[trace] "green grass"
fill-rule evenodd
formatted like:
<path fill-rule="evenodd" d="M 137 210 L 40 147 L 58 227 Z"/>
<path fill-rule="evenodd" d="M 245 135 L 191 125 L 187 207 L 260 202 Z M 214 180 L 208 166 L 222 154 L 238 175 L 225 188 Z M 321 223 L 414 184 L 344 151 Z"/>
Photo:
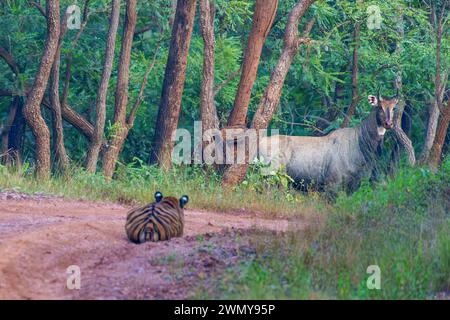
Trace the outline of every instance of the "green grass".
<path fill-rule="evenodd" d="M 314 225 L 304 233 L 292 232 L 281 235 L 258 233 L 253 235 L 257 252 L 256 257 L 243 262 L 219 277 L 208 289 L 199 290 L 195 298 L 272 299 L 419 299 L 433 298 L 436 293 L 449 292 L 450 288 L 450 159 L 446 160 L 438 174 L 423 168 L 403 169 L 395 178 L 379 183 L 375 187 L 365 184 L 352 196 L 340 195 L 326 222 L 321 225 Z M 378 265 L 381 271 L 381 290 L 369 290 L 366 285 L 369 275 L 366 271 L 369 265 Z"/>
<path fill-rule="evenodd" d="M 243 259 L 237 266 L 205 282 L 199 281 L 199 288 L 193 296 L 199 298 L 270 299 L 415 299 L 432 298 L 438 292 L 450 292 L 450 158 L 446 159 L 439 172 L 435 173 L 421 167 L 402 169 L 395 178 L 389 178 L 374 184 L 365 183 L 352 195 L 340 194 L 334 205 L 326 204 L 318 194 L 303 195 L 285 188 L 286 180 L 282 174 L 262 178 L 256 167 L 251 169 L 244 183 L 235 189 L 225 189 L 221 186 L 220 175 L 212 170 L 205 170 L 199 167 L 175 167 L 166 172 L 154 166 L 146 166 L 139 162 L 126 166 L 119 166 L 115 179 L 107 183 L 100 174 L 91 174 L 76 168 L 63 175 L 54 176 L 46 181 L 37 181 L 26 166 L 19 171 L 0 166 L 0 189 L 11 189 L 27 193 L 42 192 L 73 198 L 116 201 L 124 203 L 142 203 L 152 201 L 154 192 L 158 190 L 168 195 L 180 196 L 187 193 L 191 198 L 190 207 L 220 211 L 230 211 L 245 210 L 264 213 L 270 216 L 316 216 L 320 214 L 327 219 L 308 219 L 312 223 L 304 232 L 295 231 L 279 234 L 257 232 L 251 236 L 257 250 L 256 256 Z M 378 265 L 381 271 L 381 290 L 368 290 L 366 283 L 369 276 L 366 272 L 369 265 Z"/>
<path fill-rule="evenodd" d="M 0 165 L 0 189 L 8 189 L 28 193 L 44 192 L 74 199 L 84 199 L 96 201 L 113 201 L 133 205 L 154 201 L 154 193 L 159 190 L 165 195 L 180 197 L 186 193 L 190 199 L 188 207 L 218 211 L 245 211 L 259 212 L 269 216 L 289 215 L 293 216 L 313 214 L 317 212 L 315 203 L 319 196 L 307 197 L 287 191 L 282 187 L 274 187 L 278 177 L 270 179 L 271 184 L 265 183 L 266 179 L 262 177 L 255 169 L 250 172 L 245 183 L 241 186 L 233 189 L 222 188 L 220 175 L 213 170 L 205 170 L 198 166 L 176 166 L 168 171 L 164 171 L 157 167 L 144 165 L 141 161 L 137 161 L 127 166 L 119 165 L 115 179 L 110 182 L 105 181 L 101 174 L 91 174 L 82 169 L 74 167 L 62 175 L 55 175 L 46 181 L 35 179 L 30 168 L 26 165 L 20 170 L 14 170 Z"/>

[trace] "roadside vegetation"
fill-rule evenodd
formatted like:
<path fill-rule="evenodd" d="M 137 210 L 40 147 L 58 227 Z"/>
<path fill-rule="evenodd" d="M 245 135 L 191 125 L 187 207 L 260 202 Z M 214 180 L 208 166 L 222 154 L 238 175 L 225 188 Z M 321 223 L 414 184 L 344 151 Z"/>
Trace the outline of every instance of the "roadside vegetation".
<path fill-rule="evenodd" d="M 197 167 L 174 167 L 166 172 L 155 166 L 147 166 L 137 159 L 130 165 L 119 167 L 116 179 L 106 183 L 102 175 L 89 173 L 80 169 L 73 169 L 70 174 L 57 175 L 45 181 L 36 179 L 31 168 L 24 166 L 19 171 L 0 166 L 0 190 L 11 190 L 28 193 L 44 192 L 70 198 L 120 202 L 130 205 L 152 201 L 155 190 L 172 195 L 188 194 L 192 200 L 189 207 L 218 211 L 243 211 L 261 213 L 267 217 L 311 218 L 319 216 L 324 219 L 311 219 L 308 227 L 304 232 L 295 231 L 279 234 L 267 233 L 257 230 L 251 236 L 256 252 L 230 270 L 199 283 L 200 290 L 193 295 L 197 298 L 271 299 L 321 299 L 325 298 L 378 299 L 434 298 L 439 294 L 448 295 L 450 288 L 450 158 L 446 158 L 439 171 L 434 172 L 425 167 L 403 167 L 394 177 L 382 179 L 377 182 L 364 182 L 356 192 L 350 195 L 341 192 L 333 203 L 327 202 L 321 194 L 302 194 L 288 187 L 289 177 L 279 172 L 267 177 L 262 176 L 257 165 L 251 168 L 243 184 L 234 189 L 222 188 L 220 174 Z M 366 283 L 370 275 L 366 272 L 369 265 L 379 265 L 381 273 L 381 290 L 368 290 Z"/>
<path fill-rule="evenodd" d="M 48 180 L 37 179 L 33 173 L 34 169 L 27 165 L 19 169 L 14 169 L 0 165 L 0 190 L 5 189 L 28 193 L 47 193 L 68 198 L 98 201 L 110 201 L 122 203 L 128 205 L 136 205 L 154 201 L 154 193 L 159 190 L 164 194 L 179 197 L 184 194 L 189 195 L 190 199 L 189 207 L 217 211 L 247 211 L 260 213 L 270 217 L 281 216 L 302 216 L 316 212 L 321 205 L 316 205 L 321 196 L 317 194 L 303 195 L 288 189 L 289 176 L 277 172 L 268 177 L 262 176 L 258 167 L 251 168 L 243 184 L 234 188 L 222 188 L 221 175 L 212 168 L 204 169 L 199 166 L 173 166 L 170 170 L 166 171 L 155 165 L 146 165 L 136 157 L 133 162 L 127 165 L 120 165 L 114 180 L 107 182 L 101 173 L 89 173 L 84 169 L 73 167 L 64 174 L 57 174 Z"/>
<path fill-rule="evenodd" d="M 254 236 L 255 256 L 251 258 L 209 283 L 209 290 L 200 289 L 195 297 L 200 298 L 264 299 L 430 299 L 449 296 L 450 287 L 450 159 L 446 160 L 437 174 L 422 167 L 402 169 L 396 177 L 373 185 L 365 184 L 356 192 L 348 196 L 341 193 L 322 225 L 313 224 L 304 232 L 290 232 L 276 235 L 256 232 Z M 372 265 L 379 266 L 381 273 L 381 290 L 368 290 L 367 285 L 368 276 L 367 268 Z"/>

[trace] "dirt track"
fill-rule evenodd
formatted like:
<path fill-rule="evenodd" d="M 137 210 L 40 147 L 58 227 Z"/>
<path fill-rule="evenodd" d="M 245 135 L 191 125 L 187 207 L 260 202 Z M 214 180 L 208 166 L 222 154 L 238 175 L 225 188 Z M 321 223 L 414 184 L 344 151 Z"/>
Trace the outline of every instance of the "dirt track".
<path fill-rule="evenodd" d="M 185 237 L 165 242 L 136 245 L 128 242 L 124 232 L 124 219 L 129 207 L 108 203 L 95 203 L 84 201 L 75 201 L 45 196 L 30 196 L 0 193 L 0 299 L 149 299 L 186 298 L 193 294 L 192 288 L 197 279 L 211 276 L 218 267 L 225 268 L 234 263 L 243 255 L 252 254 L 252 248 L 245 239 L 245 231 L 254 228 L 276 231 L 286 231 L 290 224 L 286 219 L 270 220 L 248 214 L 216 213 L 187 209 L 185 213 Z M 73 264 L 81 268 L 81 290 L 68 290 L 66 284 L 68 275 L 65 270 Z"/>

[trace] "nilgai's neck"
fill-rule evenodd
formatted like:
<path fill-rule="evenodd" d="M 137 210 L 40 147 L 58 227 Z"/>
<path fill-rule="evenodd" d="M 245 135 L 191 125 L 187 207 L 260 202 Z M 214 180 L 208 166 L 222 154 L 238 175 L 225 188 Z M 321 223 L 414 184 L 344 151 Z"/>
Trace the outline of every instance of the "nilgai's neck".
<path fill-rule="evenodd" d="M 373 159 L 375 154 L 383 139 L 383 135 L 380 135 L 379 130 L 377 123 L 376 116 L 376 112 L 372 111 L 367 118 L 362 121 L 360 125 L 359 136 L 359 142 L 361 150 L 365 156 L 366 160 Z"/>

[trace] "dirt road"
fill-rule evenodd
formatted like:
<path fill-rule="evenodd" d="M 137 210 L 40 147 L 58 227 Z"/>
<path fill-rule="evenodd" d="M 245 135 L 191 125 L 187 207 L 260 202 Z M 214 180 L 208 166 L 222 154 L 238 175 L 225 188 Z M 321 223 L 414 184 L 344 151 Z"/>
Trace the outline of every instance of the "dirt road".
<path fill-rule="evenodd" d="M 0 196 L 0 299 L 157 299 L 186 298 L 193 294 L 192 289 L 197 279 L 212 276 L 217 268 L 226 268 L 246 254 L 252 254 L 252 248 L 245 236 L 246 230 L 257 228 L 276 232 L 287 230 L 291 222 L 285 219 L 269 220 L 256 215 L 237 213 L 217 213 L 185 209 L 185 237 L 164 242 L 136 245 L 129 242 L 124 233 L 125 216 L 129 208 L 118 204 L 77 201 L 41 195 L 28 196 L 21 194 L 2 192 Z M 81 289 L 72 291 L 67 288 L 67 268 L 72 265 L 79 266 L 81 273 Z"/>

